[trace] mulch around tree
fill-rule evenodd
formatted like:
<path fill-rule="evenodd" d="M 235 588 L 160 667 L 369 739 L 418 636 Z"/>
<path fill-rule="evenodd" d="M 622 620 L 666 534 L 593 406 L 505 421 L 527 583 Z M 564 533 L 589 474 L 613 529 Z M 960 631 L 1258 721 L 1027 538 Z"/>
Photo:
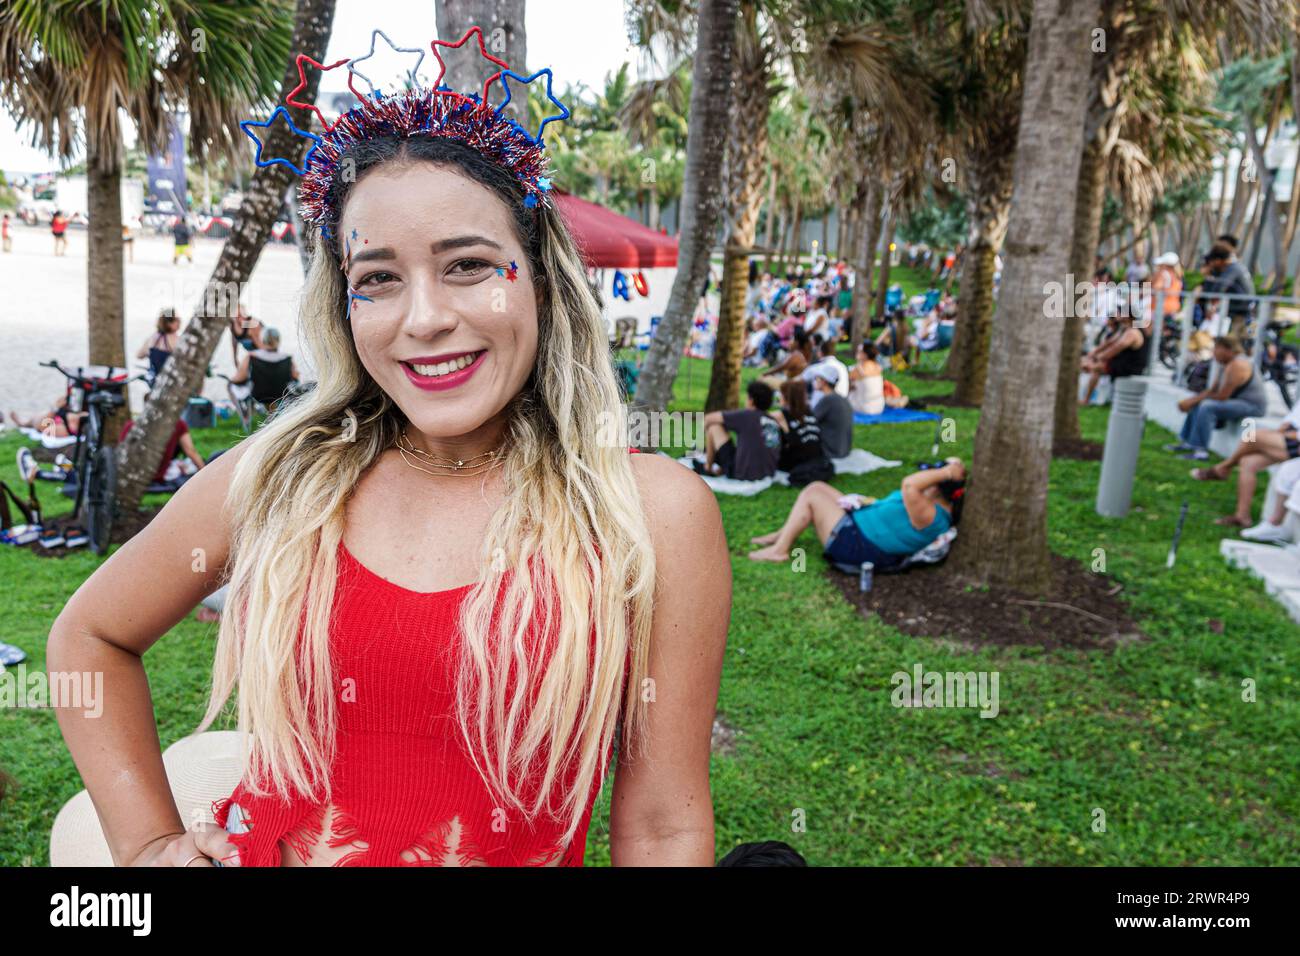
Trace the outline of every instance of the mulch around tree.
<path fill-rule="evenodd" d="M 1104 444 L 1081 439 L 1054 439 L 1052 453 L 1052 458 L 1059 458 L 1088 461 L 1101 461 L 1104 451 Z"/>
<path fill-rule="evenodd" d="M 978 589 L 969 587 L 942 565 L 916 568 L 904 573 L 875 575 L 871 592 L 860 592 L 858 579 L 829 567 L 827 571 L 845 598 L 865 615 L 878 615 L 883 621 L 911 635 L 950 640 L 965 648 L 987 645 L 1029 645 L 1107 650 L 1145 638 L 1121 599 L 1122 586 L 1111 577 L 1090 572 L 1083 564 L 1059 555 L 1051 555 L 1055 585 L 1050 595 L 1028 595 L 1005 588 Z"/>
<path fill-rule="evenodd" d="M 147 508 L 120 514 L 114 520 L 111 537 L 111 544 L 123 544 L 145 527 L 160 510 L 159 508 Z M 83 545 L 73 548 L 62 546 L 44 548 L 37 542 L 33 542 L 25 547 L 37 556 L 59 558 L 70 554 L 89 551 L 88 545 Z M 49 519 L 42 525 L 46 528 L 54 528 L 64 531 L 75 524 L 69 514 L 57 518 Z M 84 530 L 84 523 L 80 525 Z"/>

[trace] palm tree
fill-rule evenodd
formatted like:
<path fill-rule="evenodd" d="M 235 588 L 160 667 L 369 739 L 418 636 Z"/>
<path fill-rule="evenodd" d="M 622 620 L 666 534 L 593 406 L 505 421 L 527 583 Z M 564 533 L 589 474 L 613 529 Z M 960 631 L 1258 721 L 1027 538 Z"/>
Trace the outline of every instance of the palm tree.
<path fill-rule="evenodd" d="M 195 155 L 231 153 L 237 142 L 229 131 L 273 92 L 276 72 L 288 53 L 289 19 L 285 6 L 275 0 L 130 0 L 54 3 L 44 0 L 14 0 L 0 9 L 0 98 L 21 124 L 33 128 L 33 141 L 66 160 L 84 143 L 88 186 L 88 294 L 89 362 L 125 367 L 121 186 L 124 132 L 119 117 L 123 111 L 135 126 L 138 142 L 153 152 L 166 147 L 177 112 L 189 111 L 189 144 Z M 112 442 L 118 430 L 110 425 L 105 434 Z"/>
<path fill-rule="evenodd" d="M 978 431 L 960 544 L 953 558 L 957 573 L 980 584 L 999 584 L 1030 592 L 1043 592 L 1051 583 L 1046 520 L 1046 493 L 1052 446 L 1052 396 L 1061 348 L 1061 323 L 1045 316 L 1044 289 L 1061 279 L 1068 267 L 1068 249 L 1058 241 L 1060 213 L 1059 184 L 1076 180 L 1080 158 L 1090 65 L 1085 39 L 1096 21 L 1100 0 L 1034 0 L 1030 24 L 1005 265 L 996 310 L 985 400 Z"/>
<path fill-rule="evenodd" d="M 232 235 L 227 239 L 201 299 L 161 372 L 138 420 L 118 451 L 118 509 L 134 511 L 165 450 L 168 439 L 190 396 L 199 391 L 215 348 L 226 330 L 238 297 L 237 292 L 250 279 L 294 176 L 283 165 L 275 164 L 256 169 L 243 198 Z M 324 60 L 334 14 L 334 0 L 298 0 L 293 23 L 290 49 L 319 61 Z M 275 124 L 266 136 L 264 150 L 267 155 L 285 158 L 300 166 L 307 142 L 283 124 Z M 300 83 L 296 61 L 285 55 L 279 96 L 283 102 Z M 321 73 L 310 69 L 304 72 L 308 85 L 295 98 L 295 102 L 314 103 Z M 312 115 L 307 109 L 288 108 L 294 126 L 305 129 Z"/>
<path fill-rule="evenodd" d="M 927 52 L 913 43 L 902 21 L 883 10 L 880 20 L 865 21 L 849 13 L 821 24 L 808 55 L 794 58 L 795 71 L 832 143 L 840 144 L 825 157 L 845 194 L 849 220 L 842 255 L 854 268 L 855 282 L 849 321 L 850 340 L 858 342 L 867 331 L 876 251 L 880 242 L 885 208 L 903 212 L 921 198 L 941 134 L 936 127 L 934 93 L 930 79 L 934 67 Z"/>
<path fill-rule="evenodd" d="M 1011 200 L 1013 164 L 1021 110 L 1021 79 L 1025 56 L 1027 5 L 1019 0 L 995 9 L 977 0 L 941 0 L 912 7 L 915 41 L 937 52 L 933 81 L 939 113 L 938 124 L 944 132 L 956 186 L 967 198 L 969 231 L 961 264 L 961 289 L 947 374 L 956 379 L 953 401 L 977 406 L 983 400 L 992 323 L 995 262 L 1005 237 Z"/>
<path fill-rule="evenodd" d="M 732 91 L 738 0 L 701 0 L 698 16 L 698 41 L 692 77 L 686 163 L 681 207 L 678 269 L 665 313 L 643 363 L 637 401 L 651 410 L 666 410 L 706 273 L 723 202 L 721 171 L 724 163 L 728 108 Z"/>

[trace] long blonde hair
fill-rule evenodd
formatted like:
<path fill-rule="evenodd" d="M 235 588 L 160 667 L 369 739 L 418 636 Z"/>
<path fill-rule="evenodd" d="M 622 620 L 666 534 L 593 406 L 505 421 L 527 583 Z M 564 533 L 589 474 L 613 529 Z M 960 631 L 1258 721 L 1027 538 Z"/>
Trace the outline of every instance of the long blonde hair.
<path fill-rule="evenodd" d="M 532 376 L 511 403 L 502 480 L 508 496 L 489 524 L 479 556 L 481 575 L 462 605 L 456 712 L 466 747 L 493 796 L 531 818 L 543 811 L 567 825 L 566 839 L 573 838 L 620 724 L 620 750 L 637 749 L 645 732 L 645 707 L 639 690 L 645 677 L 655 572 L 653 551 L 627 449 L 601 439 L 602 427 L 621 405 L 602 318 L 571 237 L 554 208 L 523 209 L 507 187 L 452 148 L 446 161 L 516 204 L 516 221 L 538 285 L 538 355 Z M 307 395 L 286 404 L 253 435 L 234 472 L 228 498 L 233 516 L 227 609 L 221 620 L 210 698 L 200 731 L 218 717 L 237 684 L 237 719 L 250 740 L 245 761 L 245 785 L 329 799 L 329 769 L 335 750 L 335 701 L 328 649 L 329 622 L 346 501 L 365 470 L 393 443 L 403 416 L 361 365 L 346 319 L 346 290 L 333 244 L 317 241 L 301 308 L 302 340 L 314 357 L 319 382 Z M 542 625 L 549 654 L 540 657 L 524 636 L 534 622 Z M 401 143 L 371 162 L 411 161 L 410 151 Z"/>

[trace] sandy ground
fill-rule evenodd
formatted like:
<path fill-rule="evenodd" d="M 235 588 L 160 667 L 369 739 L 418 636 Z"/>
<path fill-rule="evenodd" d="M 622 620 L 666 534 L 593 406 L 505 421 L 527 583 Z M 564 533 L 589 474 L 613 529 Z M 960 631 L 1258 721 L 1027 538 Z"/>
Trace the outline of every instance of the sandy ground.
<path fill-rule="evenodd" d="M 0 254 L 0 287 L 4 292 L 0 313 L 0 352 L 6 371 L 0 379 L 0 413 L 47 411 L 63 392 L 65 382 L 56 371 L 37 366 L 37 362 L 54 358 L 67 368 L 87 362 L 87 236 L 85 230 L 69 228 L 67 255 L 55 258 L 48 226 L 28 227 L 14 220 L 12 253 Z M 126 350 L 133 372 L 148 364 L 133 357 L 154 331 L 158 311 L 173 306 L 187 324 L 220 253 L 223 240 L 197 237 L 191 245 L 195 263 L 172 266 L 173 243 L 169 236 L 139 235 L 135 240 L 134 261 L 125 263 Z M 281 331 L 283 349 L 293 354 L 304 379 L 313 378 L 311 364 L 299 349 L 297 311 L 303 278 L 296 246 L 272 242 L 264 250 L 244 296 L 248 312 Z M 212 370 L 231 374 L 233 367 L 229 334 L 224 335 L 213 357 Z M 210 377 L 203 393 L 214 400 L 226 398 L 225 381 Z M 145 394 L 143 385 L 132 385 L 132 407 L 139 410 Z"/>

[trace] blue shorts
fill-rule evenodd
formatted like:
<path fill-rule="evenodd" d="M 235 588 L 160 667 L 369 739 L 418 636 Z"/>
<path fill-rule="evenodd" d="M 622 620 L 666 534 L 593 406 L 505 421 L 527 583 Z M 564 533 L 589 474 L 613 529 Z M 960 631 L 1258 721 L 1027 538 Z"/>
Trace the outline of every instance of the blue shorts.
<path fill-rule="evenodd" d="M 833 529 L 824 547 L 824 557 L 839 569 L 851 573 L 857 573 L 862 563 L 869 561 L 873 563 L 876 570 L 886 570 L 901 564 L 906 556 L 884 552 L 863 535 L 850 513 L 846 513 Z"/>

